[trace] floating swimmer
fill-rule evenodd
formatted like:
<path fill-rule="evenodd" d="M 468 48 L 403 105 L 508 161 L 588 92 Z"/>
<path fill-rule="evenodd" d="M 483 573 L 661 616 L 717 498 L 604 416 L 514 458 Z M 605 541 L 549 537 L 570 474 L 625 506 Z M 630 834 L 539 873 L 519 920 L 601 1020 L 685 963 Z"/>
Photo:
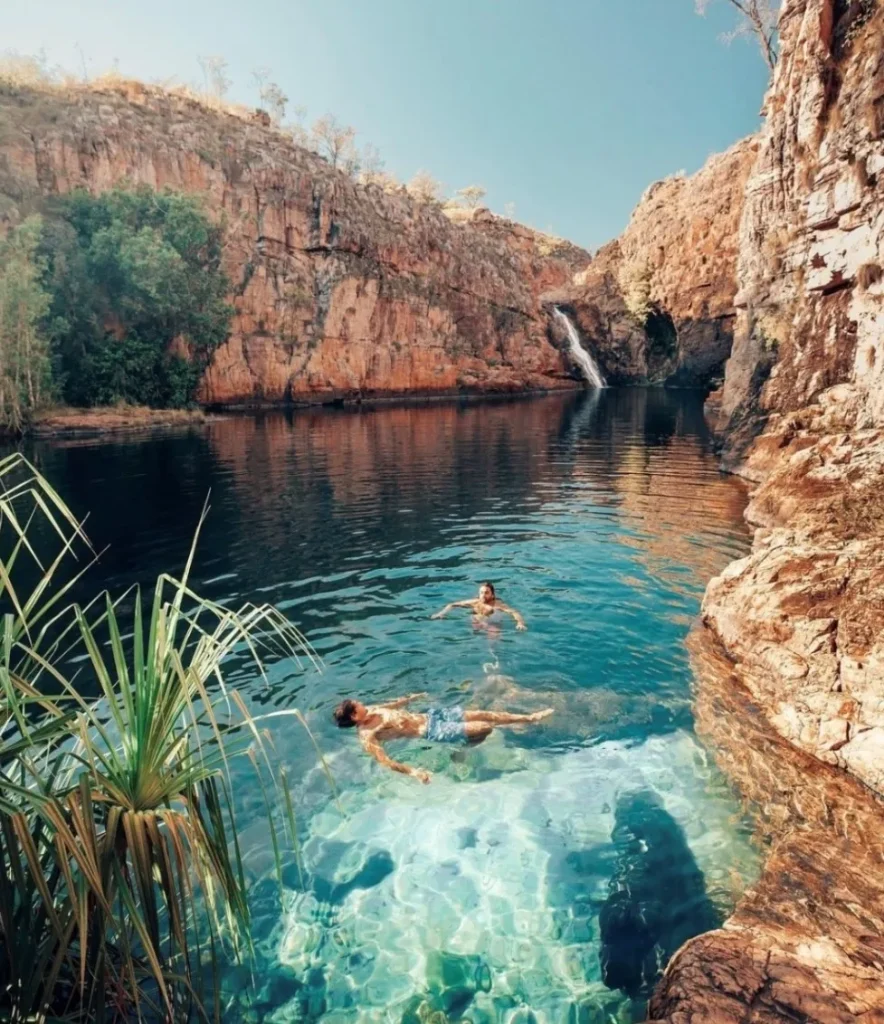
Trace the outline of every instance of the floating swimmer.
<path fill-rule="evenodd" d="M 519 612 L 511 608 L 497 598 L 493 584 L 489 582 L 483 582 L 480 586 L 477 598 L 458 601 L 447 604 L 444 608 L 432 615 L 432 619 L 439 619 L 445 616 L 453 608 L 464 607 L 472 609 L 474 617 L 478 620 L 488 618 L 499 612 L 511 615 L 515 621 L 517 630 L 523 630 L 527 628 L 523 618 Z"/>
<path fill-rule="evenodd" d="M 403 710 L 406 705 L 427 694 L 417 693 L 384 704 L 366 705 L 351 699 L 345 700 L 334 710 L 333 717 L 340 728 L 356 727 L 363 748 L 382 765 L 394 771 L 414 777 L 423 783 L 430 783 L 430 773 L 393 760 L 387 754 L 382 745 L 385 741 L 406 738 L 424 738 L 434 742 L 478 744 L 485 740 L 496 726 L 512 726 L 538 723 L 554 713 L 552 708 L 530 714 L 520 714 L 479 710 L 465 710 L 460 707 L 444 708 L 432 707 L 425 713 L 416 713 Z"/>

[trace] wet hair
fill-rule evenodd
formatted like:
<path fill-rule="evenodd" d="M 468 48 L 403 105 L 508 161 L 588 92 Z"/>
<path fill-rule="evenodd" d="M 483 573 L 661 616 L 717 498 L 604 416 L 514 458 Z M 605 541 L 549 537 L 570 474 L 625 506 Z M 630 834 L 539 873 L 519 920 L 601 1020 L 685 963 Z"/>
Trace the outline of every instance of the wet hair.
<path fill-rule="evenodd" d="M 489 581 L 484 581 L 479 587 L 486 587 L 490 588 L 492 597 L 496 597 L 496 593 L 495 589 L 494 584 Z"/>
<path fill-rule="evenodd" d="M 339 728 L 349 728 L 358 725 L 354 717 L 357 710 L 357 703 L 350 698 L 341 702 L 334 710 L 333 716 Z"/>

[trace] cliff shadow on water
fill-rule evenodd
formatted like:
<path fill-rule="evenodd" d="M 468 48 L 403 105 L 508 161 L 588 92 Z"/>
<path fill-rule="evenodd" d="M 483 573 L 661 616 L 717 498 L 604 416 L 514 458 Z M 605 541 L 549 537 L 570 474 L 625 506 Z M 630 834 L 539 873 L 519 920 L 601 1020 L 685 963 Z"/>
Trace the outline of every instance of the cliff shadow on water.
<path fill-rule="evenodd" d="M 614 873 L 609 884 L 610 892 L 599 913 L 602 979 L 609 988 L 620 990 L 632 998 L 649 998 L 669 959 L 688 939 L 721 926 L 722 917 L 709 898 L 703 873 L 698 866 L 682 828 L 651 791 L 627 793 L 618 800 L 612 837 L 615 857 Z"/>

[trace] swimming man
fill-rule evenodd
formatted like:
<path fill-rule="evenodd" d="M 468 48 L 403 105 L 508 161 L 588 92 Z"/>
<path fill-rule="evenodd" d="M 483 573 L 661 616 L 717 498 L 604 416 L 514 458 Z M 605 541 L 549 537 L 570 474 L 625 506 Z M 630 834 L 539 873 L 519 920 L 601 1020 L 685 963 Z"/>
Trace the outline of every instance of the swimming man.
<path fill-rule="evenodd" d="M 527 628 L 521 614 L 496 598 L 494 585 L 489 582 L 483 582 L 480 586 L 477 598 L 458 601 L 447 604 L 443 609 L 431 616 L 434 619 L 442 618 L 452 609 L 458 607 L 467 607 L 472 609 L 474 617 L 479 620 L 493 616 L 497 612 L 511 615 L 515 621 L 517 630 L 523 630 Z"/>
<path fill-rule="evenodd" d="M 366 705 L 351 699 L 345 700 L 335 709 L 333 716 L 340 728 L 356 727 L 363 748 L 382 765 L 396 772 L 412 776 L 423 783 L 430 783 L 430 773 L 393 760 L 386 753 L 382 744 L 389 740 L 407 738 L 424 738 L 435 742 L 478 744 L 485 740 L 496 726 L 509 726 L 537 723 L 553 714 L 553 708 L 529 714 L 520 714 L 479 710 L 465 710 L 459 707 L 445 709 L 432 707 L 424 714 L 403 710 L 407 704 L 426 695 L 413 694 L 384 704 Z"/>

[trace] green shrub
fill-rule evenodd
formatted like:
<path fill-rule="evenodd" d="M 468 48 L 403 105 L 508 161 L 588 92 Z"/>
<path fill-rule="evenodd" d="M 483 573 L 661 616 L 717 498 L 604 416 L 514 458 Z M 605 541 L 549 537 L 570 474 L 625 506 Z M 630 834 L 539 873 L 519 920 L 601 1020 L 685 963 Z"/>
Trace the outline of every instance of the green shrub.
<path fill-rule="evenodd" d="M 650 266 L 646 263 L 624 261 L 619 271 L 619 283 L 621 292 L 628 313 L 637 326 L 644 327 L 654 308 L 652 297 L 652 272 Z"/>
<path fill-rule="evenodd" d="M 203 368 L 214 350 L 227 336 L 232 310 L 225 300 L 229 285 L 221 269 L 221 228 L 212 224 L 196 198 L 180 193 L 139 188 L 118 188 L 94 197 L 80 190 L 53 202 L 43 239 L 47 286 L 52 298 L 46 327 L 52 339 L 54 367 L 64 400 L 72 405 L 91 406 L 123 401 L 154 406 L 185 405 L 192 400 Z M 192 363 L 185 371 L 182 359 L 168 356 L 170 344 L 178 337 L 186 342 Z"/>
<path fill-rule="evenodd" d="M 285 716 L 307 726 L 296 709 L 253 717 L 244 700 L 224 680 L 230 658 L 249 658 L 256 674 L 266 678 L 265 665 L 282 658 L 301 664 L 315 662 L 308 643 L 293 625 L 271 606 L 246 604 L 236 609 L 200 598 L 190 587 L 193 548 L 180 579 L 160 575 L 151 595 L 137 588 L 117 598 L 103 592 L 86 605 L 72 603 L 72 589 L 89 566 L 89 546 L 81 525 L 48 482 L 19 453 L 0 457 L 0 708 L 0 1019 L 6 1022 L 89 1024 L 220 1020 L 220 967 L 251 957 L 250 914 L 230 782 L 230 761 L 248 758 L 265 807 L 267 833 L 281 887 L 283 849 L 293 850 L 300 871 L 297 827 L 286 771 L 271 761 L 263 720 Z M 39 560 L 32 542 L 44 532 L 51 540 L 46 560 Z"/>

